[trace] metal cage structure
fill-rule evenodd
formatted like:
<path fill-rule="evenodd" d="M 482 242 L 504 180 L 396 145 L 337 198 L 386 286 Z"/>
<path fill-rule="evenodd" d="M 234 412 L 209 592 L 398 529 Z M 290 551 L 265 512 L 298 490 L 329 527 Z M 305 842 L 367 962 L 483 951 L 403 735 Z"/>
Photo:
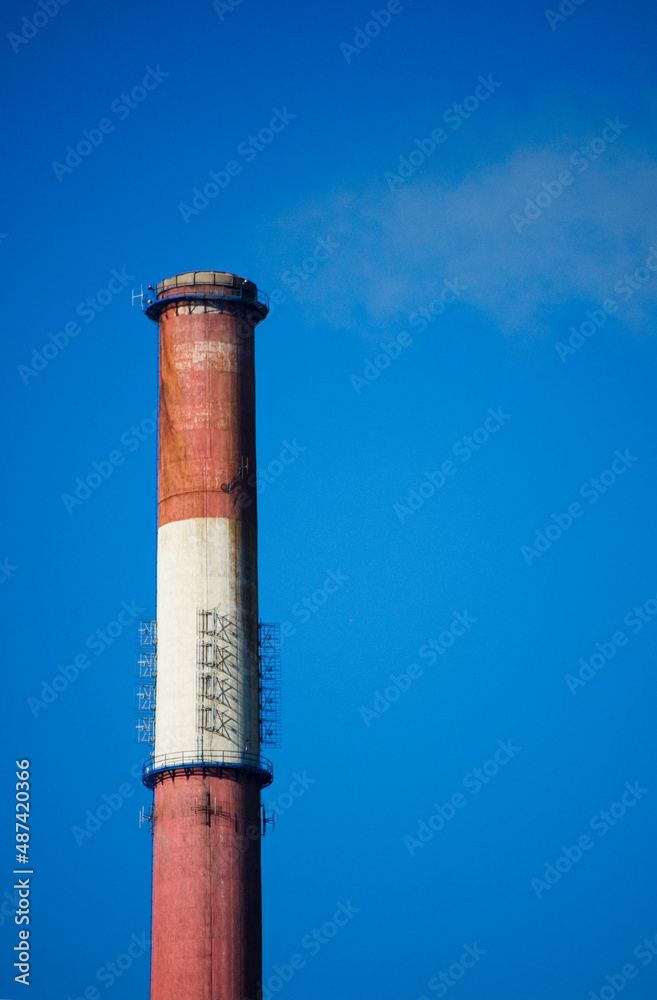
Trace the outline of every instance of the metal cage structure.
<path fill-rule="evenodd" d="M 155 740 L 155 714 L 157 663 L 157 623 L 155 619 L 139 619 L 137 623 L 135 676 L 136 674 L 135 709 L 135 741 L 153 747 Z"/>
<path fill-rule="evenodd" d="M 237 626 L 227 617 L 222 615 L 215 609 L 199 609 L 197 613 L 197 722 L 199 751 L 203 751 L 203 733 L 214 733 L 225 738 L 237 746 L 239 741 L 238 725 L 239 709 L 239 636 Z"/>
<path fill-rule="evenodd" d="M 281 724 L 281 688 L 280 665 L 280 625 L 276 623 L 261 623 L 259 625 L 259 654 L 260 672 L 259 676 L 260 732 L 261 745 L 279 749 L 282 741 Z"/>

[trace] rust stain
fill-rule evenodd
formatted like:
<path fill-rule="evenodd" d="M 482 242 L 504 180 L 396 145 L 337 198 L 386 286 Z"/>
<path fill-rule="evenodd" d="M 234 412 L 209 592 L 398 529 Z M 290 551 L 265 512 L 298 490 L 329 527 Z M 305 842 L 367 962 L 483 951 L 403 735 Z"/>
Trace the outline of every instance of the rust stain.
<path fill-rule="evenodd" d="M 253 327 L 240 316 L 227 313 L 177 311 L 171 306 L 160 317 L 159 525 L 194 517 L 221 517 L 256 522 L 255 380 Z"/>

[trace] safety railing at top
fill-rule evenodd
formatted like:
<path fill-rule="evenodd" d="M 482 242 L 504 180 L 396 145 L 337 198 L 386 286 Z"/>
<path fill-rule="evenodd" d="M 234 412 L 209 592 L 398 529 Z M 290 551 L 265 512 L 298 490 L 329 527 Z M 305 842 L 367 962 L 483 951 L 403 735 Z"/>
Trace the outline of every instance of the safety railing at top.
<path fill-rule="evenodd" d="M 160 772 L 173 770 L 195 768 L 219 768 L 224 767 L 247 770 L 258 773 L 265 778 L 264 784 L 269 785 L 273 779 L 273 765 L 268 759 L 254 753 L 233 751 L 190 752 L 152 756 L 143 764 L 143 781 L 149 787 L 153 787 Z"/>
<path fill-rule="evenodd" d="M 153 295 L 145 295 L 142 301 L 142 309 L 149 318 L 157 320 L 159 314 L 166 305 L 177 300 L 210 300 L 217 299 L 250 303 L 256 302 L 265 307 L 269 312 L 270 306 L 269 296 L 260 290 L 256 290 L 256 295 L 248 294 L 242 285 L 237 290 L 234 286 L 216 285 L 217 291 L 197 293 L 179 290 L 184 286 L 173 286 L 167 290 L 162 297 L 158 298 L 153 287 L 149 285 L 149 290 Z"/>

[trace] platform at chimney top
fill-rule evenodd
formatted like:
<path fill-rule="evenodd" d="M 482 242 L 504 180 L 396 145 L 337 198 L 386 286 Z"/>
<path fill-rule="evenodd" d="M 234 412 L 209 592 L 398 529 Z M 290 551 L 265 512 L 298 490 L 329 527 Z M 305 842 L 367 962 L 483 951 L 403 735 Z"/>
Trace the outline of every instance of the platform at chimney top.
<path fill-rule="evenodd" d="M 159 282 L 155 288 L 149 285 L 149 294 L 144 300 L 144 312 L 151 319 L 157 322 L 162 311 L 172 303 L 187 302 L 193 310 L 207 311 L 208 305 L 212 310 L 222 311 L 224 304 L 243 304 L 251 306 L 260 314 L 260 319 L 264 319 L 269 311 L 269 300 L 267 295 L 259 291 L 254 283 L 240 276 L 228 272 L 210 271 L 193 271 L 179 274 Z"/>

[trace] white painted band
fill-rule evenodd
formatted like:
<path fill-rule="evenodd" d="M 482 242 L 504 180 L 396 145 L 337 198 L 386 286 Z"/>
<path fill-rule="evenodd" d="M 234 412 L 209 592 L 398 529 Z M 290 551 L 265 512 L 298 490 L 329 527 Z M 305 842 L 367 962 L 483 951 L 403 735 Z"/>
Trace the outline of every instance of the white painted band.
<path fill-rule="evenodd" d="M 158 533 L 157 582 L 157 618 L 158 626 L 155 755 L 197 752 L 207 754 L 221 751 L 259 753 L 257 548 L 255 527 L 243 521 L 224 518 L 194 518 L 163 524 Z M 224 639 L 198 635 L 198 611 L 214 609 L 231 623 L 234 645 L 227 645 Z M 199 639 L 204 638 L 202 659 L 211 660 L 199 669 Z"/>

